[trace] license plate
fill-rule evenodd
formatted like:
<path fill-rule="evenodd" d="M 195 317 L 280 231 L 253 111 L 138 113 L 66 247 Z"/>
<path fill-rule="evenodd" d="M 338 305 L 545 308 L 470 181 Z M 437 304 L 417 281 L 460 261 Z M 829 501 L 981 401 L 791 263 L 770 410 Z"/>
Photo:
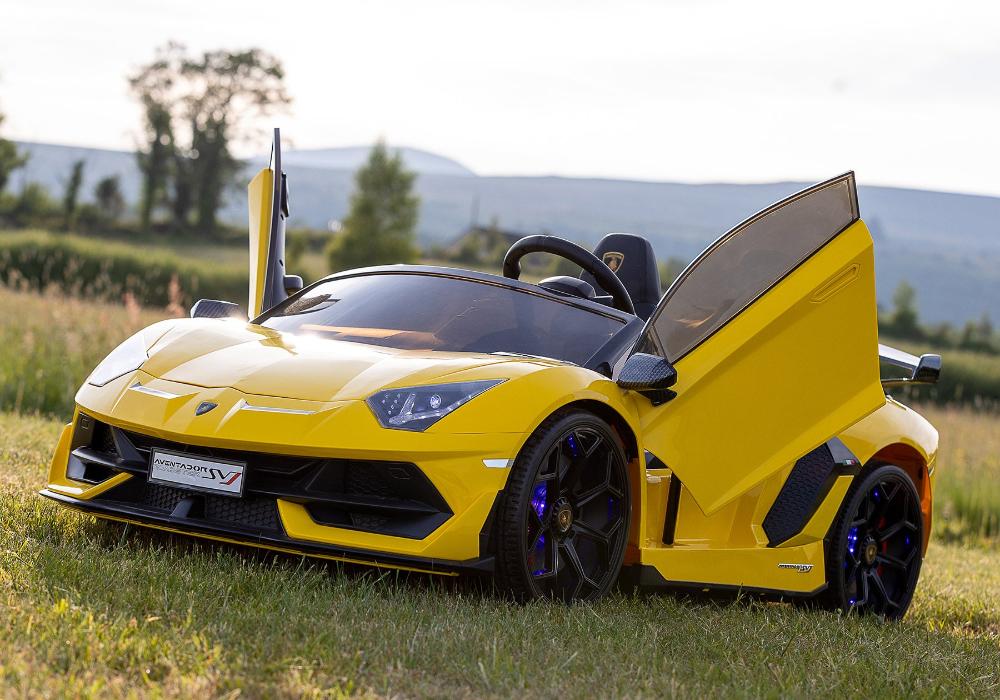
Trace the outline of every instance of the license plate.
<path fill-rule="evenodd" d="M 154 448 L 151 454 L 148 481 L 155 483 L 229 495 L 238 497 L 242 495 L 245 467 L 245 463 L 224 460 L 203 458 Z"/>

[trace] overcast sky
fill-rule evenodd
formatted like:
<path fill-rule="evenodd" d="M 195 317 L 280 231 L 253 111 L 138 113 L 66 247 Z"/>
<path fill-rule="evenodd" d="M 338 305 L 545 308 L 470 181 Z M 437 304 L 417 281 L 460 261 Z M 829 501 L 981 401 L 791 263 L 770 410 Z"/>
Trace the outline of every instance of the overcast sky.
<path fill-rule="evenodd" d="M 1000 2 L 732 2 L 716 0 L 661 2 L 506 1 L 306 2 L 92 0 L 4 0 L 0 8 L 0 109 L 8 115 L 3 134 L 16 139 L 131 149 L 140 117 L 126 90 L 125 74 L 152 56 L 154 47 L 174 38 L 195 49 L 261 46 L 283 59 L 293 103 L 289 113 L 273 120 L 299 148 L 365 144 L 383 135 L 391 144 L 418 147 L 457 159 L 480 174 L 551 174 L 697 182 L 726 181 L 817 180 L 853 168 L 862 184 L 887 184 L 1000 195 Z"/>

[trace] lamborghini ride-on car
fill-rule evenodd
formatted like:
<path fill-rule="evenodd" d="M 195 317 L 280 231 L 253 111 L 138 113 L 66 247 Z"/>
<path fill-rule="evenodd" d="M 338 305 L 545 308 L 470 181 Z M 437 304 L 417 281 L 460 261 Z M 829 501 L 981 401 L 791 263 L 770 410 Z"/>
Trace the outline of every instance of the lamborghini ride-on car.
<path fill-rule="evenodd" d="M 248 306 L 202 299 L 187 319 L 162 320 L 129 338 L 99 364 L 76 395 L 76 411 L 58 441 L 43 496 L 98 517 L 277 551 L 445 575 L 481 571 L 516 599 L 593 600 L 622 579 L 631 585 L 733 590 L 812 599 L 833 608 L 901 618 L 910 603 L 929 538 L 937 431 L 922 417 L 885 394 L 890 385 L 937 380 L 939 357 L 916 357 L 878 345 L 872 237 L 859 217 L 854 175 L 847 173 L 792 195 L 739 224 L 702 252 L 662 296 L 652 246 L 638 235 L 608 234 L 593 253 L 555 236 L 528 236 L 509 248 L 499 275 L 433 266 L 393 265 L 343 271 L 307 286 L 284 270 L 284 230 L 288 201 L 277 133 L 271 161 L 249 184 L 250 281 Z M 584 269 L 580 278 L 559 276 L 532 283 L 519 280 L 523 255 L 541 252 L 563 257 Z M 880 359 L 898 375 L 882 380 Z"/>

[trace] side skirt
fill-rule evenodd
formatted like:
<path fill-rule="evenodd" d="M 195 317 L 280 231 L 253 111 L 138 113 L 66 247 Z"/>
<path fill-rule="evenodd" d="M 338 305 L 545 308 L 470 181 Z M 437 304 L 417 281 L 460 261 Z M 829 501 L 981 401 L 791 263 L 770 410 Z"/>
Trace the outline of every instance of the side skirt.
<path fill-rule="evenodd" d="M 744 594 L 771 599 L 806 599 L 814 597 L 827 589 L 826 582 L 811 591 L 787 590 L 727 584 L 716 584 L 669 580 L 663 577 L 656 567 L 638 564 L 623 568 L 619 579 L 621 586 L 662 591 L 682 592 L 691 594 L 716 595 L 730 597 Z"/>

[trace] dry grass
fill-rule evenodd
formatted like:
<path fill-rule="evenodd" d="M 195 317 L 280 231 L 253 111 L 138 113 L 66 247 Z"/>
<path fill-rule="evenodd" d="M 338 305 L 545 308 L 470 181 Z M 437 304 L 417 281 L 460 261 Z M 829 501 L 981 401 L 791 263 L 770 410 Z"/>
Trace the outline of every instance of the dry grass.
<path fill-rule="evenodd" d="M 935 425 L 941 435 L 936 477 L 935 531 L 940 538 L 950 541 L 961 540 L 967 541 L 988 540 L 995 544 L 1000 535 L 1000 414 L 989 412 L 977 412 L 969 408 L 922 406 L 917 409 Z"/>

